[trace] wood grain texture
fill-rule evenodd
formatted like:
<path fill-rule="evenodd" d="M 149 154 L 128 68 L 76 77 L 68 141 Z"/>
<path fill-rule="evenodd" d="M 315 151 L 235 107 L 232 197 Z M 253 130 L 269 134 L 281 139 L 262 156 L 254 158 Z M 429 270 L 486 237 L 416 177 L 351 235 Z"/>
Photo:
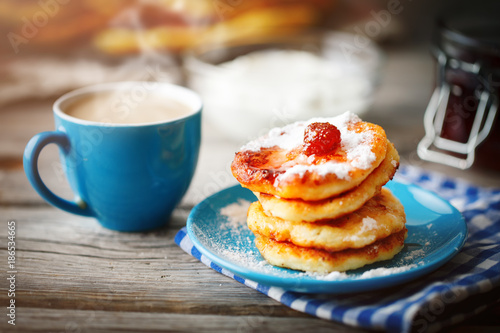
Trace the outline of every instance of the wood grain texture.
<path fill-rule="evenodd" d="M 331 322 L 310 317 L 269 317 L 261 315 L 250 315 L 200 314 L 194 315 L 188 314 L 125 312 L 94 310 L 60 310 L 29 308 L 24 308 L 18 313 L 24 320 L 14 331 L 19 332 L 108 332 L 112 331 L 127 332 L 163 332 L 167 331 L 184 332 L 260 332 L 267 331 L 287 333 L 291 331 L 310 332 L 345 332 L 345 327 Z M 363 332 L 363 330 L 352 330 L 356 332 Z"/>

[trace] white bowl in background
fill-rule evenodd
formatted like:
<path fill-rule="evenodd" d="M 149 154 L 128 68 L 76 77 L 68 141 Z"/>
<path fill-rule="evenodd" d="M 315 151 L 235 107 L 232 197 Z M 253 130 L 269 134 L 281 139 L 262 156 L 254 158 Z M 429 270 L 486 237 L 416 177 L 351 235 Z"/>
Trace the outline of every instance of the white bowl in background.
<path fill-rule="evenodd" d="M 184 62 L 187 75 L 188 86 L 200 94 L 204 102 L 204 115 L 217 128 L 230 138 L 245 141 L 268 132 L 271 128 L 284 125 L 299 120 L 306 120 L 313 117 L 325 117 L 337 115 L 349 110 L 360 115 L 369 109 L 380 71 L 382 60 L 381 52 L 374 43 L 365 39 L 361 47 L 356 44 L 356 36 L 348 33 L 338 32 L 327 32 L 313 35 L 298 36 L 291 39 L 270 43 L 206 48 L 193 51 L 185 55 Z"/>

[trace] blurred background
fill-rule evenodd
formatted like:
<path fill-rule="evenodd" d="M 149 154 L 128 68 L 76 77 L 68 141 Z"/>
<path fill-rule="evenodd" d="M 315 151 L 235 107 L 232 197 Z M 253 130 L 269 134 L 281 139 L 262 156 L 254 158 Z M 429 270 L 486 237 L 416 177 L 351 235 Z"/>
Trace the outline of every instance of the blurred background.
<path fill-rule="evenodd" d="M 354 53 L 363 48 L 364 39 L 369 38 L 382 47 L 424 44 L 428 42 L 434 15 L 438 6 L 435 1 L 396 1 L 374 0 L 345 1 L 341 0 L 113 0 L 104 2 L 95 0 L 1 0 L 0 5 L 0 73 L 0 106 L 24 99 L 52 96 L 80 86 L 103 81 L 146 79 L 166 80 L 187 85 L 184 63 L 187 53 L 194 50 L 264 43 L 269 43 L 298 40 L 303 34 L 319 31 L 345 31 L 359 38 L 359 43 L 347 39 L 347 52 Z"/>
<path fill-rule="evenodd" d="M 50 114 L 50 104 L 62 93 L 86 85 L 108 81 L 139 80 L 161 80 L 188 86 L 200 93 L 205 102 L 206 139 L 213 136 L 222 142 L 233 142 L 235 147 L 273 127 L 315 116 L 330 116 L 348 110 L 361 114 L 364 119 L 378 123 L 387 128 L 389 138 L 395 142 L 406 163 L 422 164 L 416 153 L 417 144 L 424 135 L 423 116 L 435 85 L 435 61 L 430 52 L 436 14 L 446 8 L 446 1 L 418 0 L 154 0 L 0 0 L 0 116 L 5 124 L 14 119 L 12 114 L 35 108 Z M 2 155 L 19 154 L 19 148 L 8 148 L 15 132 L 4 124 L 0 141 Z M 32 111 L 24 116 L 27 122 L 37 121 L 37 115 Z"/>

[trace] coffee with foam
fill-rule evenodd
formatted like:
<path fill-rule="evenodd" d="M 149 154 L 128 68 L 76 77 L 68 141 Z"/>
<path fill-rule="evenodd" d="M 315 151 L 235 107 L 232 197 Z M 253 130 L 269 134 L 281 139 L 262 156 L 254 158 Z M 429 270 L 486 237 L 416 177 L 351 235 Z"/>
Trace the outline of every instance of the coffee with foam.
<path fill-rule="evenodd" d="M 88 94 L 79 98 L 70 104 L 65 108 L 64 112 L 70 116 L 84 120 L 101 123 L 122 124 L 136 124 L 153 123 L 172 120 L 183 117 L 192 113 L 193 111 L 189 106 L 182 103 L 171 97 L 166 97 L 156 93 L 144 91 L 140 93 L 136 93 L 132 90 L 107 91 Z"/>

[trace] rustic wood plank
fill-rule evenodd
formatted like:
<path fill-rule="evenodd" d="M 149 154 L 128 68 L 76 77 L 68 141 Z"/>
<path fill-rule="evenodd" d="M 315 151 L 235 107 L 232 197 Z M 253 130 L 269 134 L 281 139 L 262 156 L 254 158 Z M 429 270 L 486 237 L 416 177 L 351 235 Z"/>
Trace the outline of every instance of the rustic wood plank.
<path fill-rule="evenodd" d="M 254 315 L 229 316 L 222 314 L 200 314 L 196 315 L 188 314 L 176 314 L 157 312 L 128 312 L 106 311 L 98 309 L 83 310 L 63 309 L 55 309 L 22 307 L 18 309 L 18 317 L 15 328 L 4 322 L 0 322 L 0 331 L 5 332 L 109 332 L 113 331 L 126 332 L 154 332 L 161 331 L 192 332 L 196 331 L 209 332 L 261 332 L 265 331 L 280 332 L 369 332 L 364 330 L 349 327 L 333 322 L 307 317 L 270 317 L 263 311 Z M 478 321 L 467 321 L 463 325 L 443 330 L 443 332 L 498 332 L 498 321 L 494 322 L 488 321 L 484 326 Z M 478 318 L 484 317 L 479 314 Z"/>
<path fill-rule="evenodd" d="M 132 312 L 124 312 L 93 310 L 84 310 L 20 308 L 15 332 L 109 332 L 113 331 L 128 332 L 162 332 L 166 331 L 185 332 L 260 332 L 267 331 L 288 333 L 292 331 L 303 332 L 346 332 L 346 327 L 340 324 L 310 317 L 268 317 L 265 309 L 260 313 L 253 315 L 231 316 L 221 314 L 207 315 L 201 314 L 195 315 L 183 314 Z M 359 329 L 349 329 L 350 332 L 364 332 Z M 0 328 L 8 329 L 5 324 L 0 323 Z"/>

